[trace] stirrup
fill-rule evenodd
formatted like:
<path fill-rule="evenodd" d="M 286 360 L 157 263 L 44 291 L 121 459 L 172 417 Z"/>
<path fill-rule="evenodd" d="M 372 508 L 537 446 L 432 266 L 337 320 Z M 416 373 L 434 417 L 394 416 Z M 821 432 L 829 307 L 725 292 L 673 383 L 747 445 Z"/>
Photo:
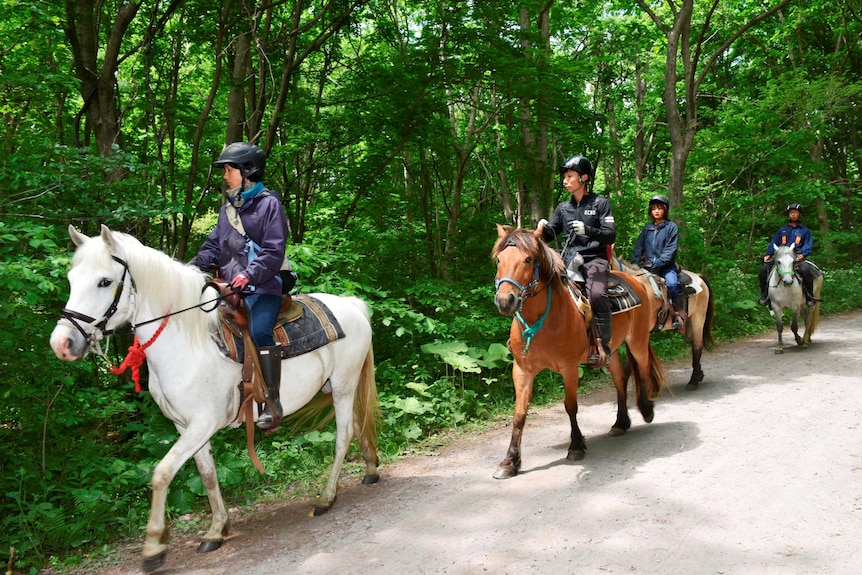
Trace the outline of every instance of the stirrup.
<path fill-rule="evenodd" d="M 595 368 L 599 368 L 607 366 L 610 355 L 606 353 L 602 353 L 603 350 L 601 350 L 597 353 L 593 354 L 589 354 L 587 360 L 587 366 Z M 602 363 L 602 357 L 604 354 L 604 360 Z"/>

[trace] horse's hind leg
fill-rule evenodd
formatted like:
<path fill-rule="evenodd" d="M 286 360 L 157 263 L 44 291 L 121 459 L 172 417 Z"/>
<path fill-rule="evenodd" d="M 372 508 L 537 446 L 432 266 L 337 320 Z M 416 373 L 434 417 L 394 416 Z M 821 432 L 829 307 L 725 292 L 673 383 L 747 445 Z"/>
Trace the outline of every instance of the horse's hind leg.
<path fill-rule="evenodd" d="M 617 394 L 617 418 L 609 433 L 612 436 L 620 436 L 626 433 L 631 427 L 631 420 L 628 413 L 627 404 L 627 379 L 628 381 L 627 369 L 623 366 L 618 350 L 611 355 L 609 369 L 613 379 Z M 631 370 L 631 364 L 634 363 L 634 370 L 640 370 L 640 364 L 632 357 L 628 363 Z M 635 377 L 636 381 L 641 376 L 636 373 Z"/>
<path fill-rule="evenodd" d="M 798 326 L 799 312 L 798 310 L 794 312 L 791 327 L 791 329 L 795 339 L 796 343 L 798 346 L 803 344 L 803 338 L 799 335 L 798 330 Z"/>
<path fill-rule="evenodd" d="M 703 380 L 704 376 L 701 365 L 701 358 L 703 349 L 703 345 L 702 341 L 698 342 L 692 340 L 691 348 L 692 350 L 692 371 L 690 379 L 686 386 L 686 390 L 695 390 L 698 388 L 698 384 Z"/>
<path fill-rule="evenodd" d="M 335 454 L 326 485 L 312 511 L 312 516 L 319 516 L 325 513 L 331 508 L 337 497 L 337 483 L 345 459 L 349 450 L 354 428 L 352 399 L 337 399 L 333 396 L 336 424 L 336 431 Z"/>

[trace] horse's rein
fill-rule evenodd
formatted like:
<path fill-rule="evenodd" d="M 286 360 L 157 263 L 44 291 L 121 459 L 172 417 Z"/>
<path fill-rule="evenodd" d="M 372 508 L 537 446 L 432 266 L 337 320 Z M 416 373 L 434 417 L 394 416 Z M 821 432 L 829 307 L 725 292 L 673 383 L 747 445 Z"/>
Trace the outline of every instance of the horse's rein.
<path fill-rule="evenodd" d="M 123 266 L 123 275 L 115 289 L 113 300 L 100 320 L 64 307 L 59 314 L 63 317 L 60 321 L 65 321 L 80 332 L 90 346 L 96 346 L 96 352 L 101 354 L 98 348 L 98 341 L 107 336 L 124 331 L 130 326 L 129 330 L 133 333 L 138 327 L 165 320 L 170 317 L 198 308 L 202 309 L 208 305 L 222 300 L 234 294 L 230 293 L 221 294 L 212 299 L 138 323 L 131 323 L 127 326 L 109 330 L 104 329 L 112 316 L 116 313 L 124 287 L 126 275 L 131 283 L 132 297 L 133 299 L 136 286 L 126 261 L 112 254 L 111 257 Z M 209 287 L 213 287 L 208 281 L 202 289 L 202 293 Z M 215 307 L 203 311 L 208 312 L 214 311 Z M 92 328 L 88 334 L 87 328 Z"/>

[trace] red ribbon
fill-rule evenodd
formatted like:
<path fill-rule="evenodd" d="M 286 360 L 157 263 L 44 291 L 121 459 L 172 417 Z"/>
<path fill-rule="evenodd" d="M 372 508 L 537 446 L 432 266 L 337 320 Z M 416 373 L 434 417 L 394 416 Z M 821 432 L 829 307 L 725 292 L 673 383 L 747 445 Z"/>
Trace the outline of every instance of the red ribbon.
<path fill-rule="evenodd" d="M 141 392 L 140 379 L 140 368 L 146 358 L 145 350 L 153 344 L 163 331 L 170 317 L 166 316 L 163 320 L 160 326 L 151 339 L 141 346 L 136 333 L 133 338 L 133 344 L 129 347 L 127 356 L 119 367 L 113 366 L 109 366 L 109 370 L 115 375 L 120 375 L 130 368 L 132 372 L 131 377 L 135 385 L 136 394 Z"/>

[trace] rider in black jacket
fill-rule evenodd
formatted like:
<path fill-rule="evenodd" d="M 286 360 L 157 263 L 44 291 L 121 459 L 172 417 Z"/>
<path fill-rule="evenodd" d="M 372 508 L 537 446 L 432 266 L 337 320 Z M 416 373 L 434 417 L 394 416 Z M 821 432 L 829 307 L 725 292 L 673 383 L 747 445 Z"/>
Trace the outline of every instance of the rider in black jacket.
<path fill-rule="evenodd" d="M 583 268 L 589 300 L 602 344 L 597 355 L 589 355 L 588 366 L 599 367 L 605 365 L 610 354 L 611 324 L 611 307 L 606 294 L 608 275 L 609 246 L 614 243 L 616 234 L 613 213 L 608 199 L 591 193 L 593 182 L 593 171 L 590 161 L 582 156 L 572 156 L 559 168 L 564 188 L 573 196 L 568 200 L 560 203 L 556 208 L 550 222 L 545 223 L 542 234 L 544 240 L 550 241 L 560 236 L 565 237 L 563 257 L 567 266 L 578 253 L 584 258 Z"/>

